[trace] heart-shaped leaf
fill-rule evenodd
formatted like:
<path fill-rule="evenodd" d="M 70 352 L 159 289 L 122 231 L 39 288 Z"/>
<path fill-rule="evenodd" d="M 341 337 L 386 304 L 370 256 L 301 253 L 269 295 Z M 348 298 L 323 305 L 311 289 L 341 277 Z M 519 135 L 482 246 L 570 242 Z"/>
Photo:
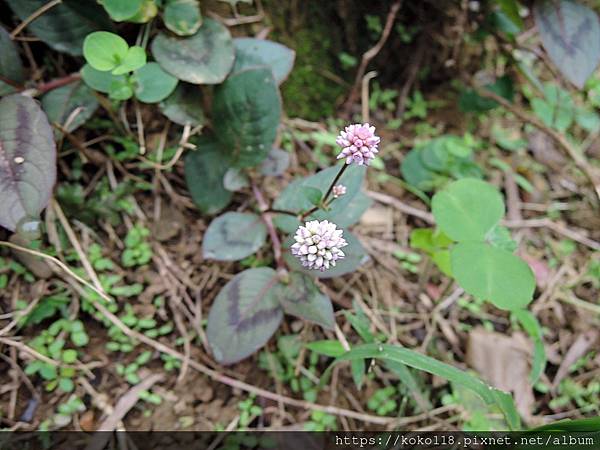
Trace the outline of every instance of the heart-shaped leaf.
<path fill-rule="evenodd" d="M 343 236 L 349 245 L 342 248 L 346 258 L 336 261 L 336 266 L 327 270 L 322 272 L 318 270 L 310 270 L 303 267 L 295 256 L 290 253 L 290 248 L 294 241 L 292 237 L 284 242 L 284 259 L 292 271 L 293 270 L 318 278 L 331 278 L 347 274 L 355 271 L 364 263 L 368 260 L 368 255 L 361 243 L 351 232 L 344 231 Z"/>
<path fill-rule="evenodd" d="M 185 159 L 185 176 L 188 188 L 194 202 L 204 214 L 215 214 L 227 206 L 231 200 L 232 194 L 230 191 L 226 190 L 223 184 L 223 178 L 229 166 L 229 161 L 227 157 L 220 148 L 213 137 L 201 136 L 197 142 L 198 149 L 188 153 Z"/>
<path fill-rule="evenodd" d="M 500 309 L 509 310 L 515 310 L 523 308 L 532 300 L 536 284 L 534 275 L 531 269 L 522 259 L 507 251 L 482 242 L 463 242 L 454 246 L 451 250 L 451 262 L 452 272 L 456 280 L 465 291 L 479 298 L 490 301 Z"/>
<path fill-rule="evenodd" d="M 267 232 L 266 226 L 258 215 L 249 213 L 228 212 L 214 219 L 209 226 L 204 236 L 202 245 L 203 257 L 207 259 L 212 259 L 220 261 L 237 261 L 253 254 L 265 243 Z"/>
<path fill-rule="evenodd" d="M 258 165 L 265 159 L 272 147 L 276 137 L 281 115 L 281 101 L 278 89 L 272 74 L 268 68 L 259 68 L 243 71 L 228 77 L 226 81 L 215 89 L 213 108 L 214 124 L 217 138 L 226 152 L 231 156 L 234 165 L 238 167 L 246 167 Z"/>
<path fill-rule="evenodd" d="M 328 329 L 333 329 L 335 326 L 335 320 L 331 300 L 321 292 L 309 276 L 296 272 L 291 272 L 288 284 L 280 284 L 278 296 L 281 305 L 286 313 L 317 324 Z"/>
<path fill-rule="evenodd" d="M 102 30 L 111 30 L 113 27 L 105 11 L 95 0 L 63 0 L 62 2 L 41 14 L 27 26 L 28 30 L 55 50 L 77 56 L 82 55 L 82 45 L 86 36 L 95 31 Z M 6 0 L 10 7 L 21 20 L 25 20 L 48 3 L 47 0 Z"/>
<path fill-rule="evenodd" d="M 234 38 L 235 54 L 235 63 L 232 72 L 233 74 L 247 69 L 268 66 L 272 71 L 277 84 L 281 84 L 287 77 L 293 68 L 295 56 L 295 52 L 284 45 L 268 40 L 252 38 Z"/>
<path fill-rule="evenodd" d="M 72 132 L 85 123 L 94 113 L 99 105 L 97 100 L 93 92 L 87 85 L 81 82 L 75 82 L 68 85 L 52 90 L 42 97 L 42 107 L 51 123 L 57 123 L 63 126 L 68 132 Z"/>
<path fill-rule="evenodd" d="M 352 213 L 348 209 L 359 193 L 364 180 L 366 170 L 365 166 L 349 165 L 338 182 L 347 188 L 346 194 L 336 199 L 331 203 L 329 211 L 318 210 L 306 219 L 328 220 L 342 226 L 348 226 L 356 222 L 360 217 L 356 217 L 356 210 Z M 307 178 L 297 179 L 288 185 L 274 203 L 274 208 L 298 213 L 309 210 L 313 205 L 310 200 L 306 197 L 304 187 L 310 187 L 315 188 L 323 193 L 327 191 L 331 183 L 339 171 L 341 166 L 333 166 Z M 300 224 L 297 219 L 289 215 L 276 215 L 274 222 L 279 228 L 289 233 L 294 233 Z M 365 205 L 363 200 L 359 206 L 358 211 Z"/>
<path fill-rule="evenodd" d="M 197 126 L 205 123 L 205 116 L 202 107 L 202 98 L 200 88 L 196 85 L 180 82 L 173 93 L 159 104 L 162 113 L 172 121 L 180 125 L 184 126 L 188 124 L 192 126 Z"/>
<path fill-rule="evenodd" d="M 21 60 L 16 46 L 14 42 L 10 37 L 9 33 L 0 25 L 0 75 L 5 78 L 15 83 L 19 84 L 24 81 L 23 68 Z M 14 87 L 0 80 L 0 96 L 14 92 Z"/>
<path fill-rule="evenodd" d="M 290 162 L 290 157 L 289 153 L 281 149 L 273 148 L 268 154 L 265 160 L 261 163 L 260 170 L 263 175 L 270 176 L 278 176 L 283 174 L 288 167 Z"/>
<path fill-rule="evenodd" d="M 283 316 L 282 310 L 277 297 L 277 274 L 272 268 L 256 268 L 241 272 L 225 285 L 216 298 L 208 315 L 207 338 L 215 358 L 220 364 L 231 364 L 246 358 L 264 345 L 278 328 Z"/>
<path fill-rule="evenodd" d="M 501 194 L 491 185 L 478 179 L 466 178 L 451 183 L 443 190 L 435 194 L 432 201 L 432 211 L 438 226 L 446 235 L 458 242 L 469 241 L 483 241 L 488 233 L 501 219 L 505 211 L 504 204 Z"/>
<path fill-rule="evenodd" d="M 172 37 L 161 32 L 152 43 L 152 52 L 156 60 L 164 70 L 170 73 L 179 79 L 194 84 L 219 84 L 225 79 L 233 66 L 235 55 L 233 44 L 230 34 L 225 26 L 212 19 L 205 19 L 203 24 L 195 34 L 187 38 Z"/>
<path fill-rule="evenodd" d="M 103 31 L 99 31 L 90 34 L 86 37 L 83 46 L 83 53 L 86 60 L 94 69 L 101 71 L 110 71 L 119 65 L 125 58 L 129 49 L 127 42 L 121 37 L 113 33 Z"/>
<path fill-rule="evenodd" d="M 542 40 L 543 45 L 551 59 L 565 77 L 580 89 L 584 86 L 586 80 L 594 71 L 600 61 L 600 23 L 595 12 L 578 2 L 567 0 L 557 0 L 555 1 L 536 1 L 534 8 L 534 18 Z"/>
<path fill-rule="evenodd" d="M 166 27 L 177 35 L 184 36 L 188 36 L 197 32 L 202 23 L 202 19 L 199 2 L 198 0 L 167 0 L 163 16 Z"/>
<path fill-rule="evenodd" d="M 46 117 L 37 102 L 29 97 L 18 94 L 14 94 L 0 99 L 0 212 L 0 225 L 12 231 L 16 230 L 19 223 L 25 220 L 37 219 L 40 213 L 48 204 L 56 178 L 56 149 L 51 128 Z"/>
<path fill-rule="evenodd" d="M 142 102 L 147 103 L 157 103 L 168 97 L 175 89 L 178 83 L 178 79 L 167 73 L 156 62 L 151 62 L 139 69 L 133 74 L 132 79 L 136 85 L 135 90 L 136 98 Z"/>

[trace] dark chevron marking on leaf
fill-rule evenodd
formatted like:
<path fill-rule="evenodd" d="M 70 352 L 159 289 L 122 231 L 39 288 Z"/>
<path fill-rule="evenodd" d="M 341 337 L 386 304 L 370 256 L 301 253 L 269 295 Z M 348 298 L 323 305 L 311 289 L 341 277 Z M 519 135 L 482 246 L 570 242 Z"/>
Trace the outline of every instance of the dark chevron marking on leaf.
<path fill-rule="evenodd" d="M 255 253 L 264 243 L 267 235 L 267 231 L 266 227 L 259 216 L 255 214 L 247 213 L 228 212 L 214 219 L 209 226 L 204 236 L 202 249 L 204 257 L 221 261 L 231 261 L 240 260 Z"/>
<path fill-rule="evenodd" d="M 230 364 L 238 361 L 250 355 L 264 345 L 277 329 L 283 317 L 283 313 L 277 298 L 277 274 L 272 268 L 254 268 L 240 273 L 227 283 L 219 293 L 212 306 L 208 318 L 207 337 L 215 357 L 221 364 Z"/>
<path fill-rule="evenodd" d="M 19 222 L 27 217 L 36 218 L 47 205 L 56 179 L 56 151 L 51 128 L 45 115 L 37 103 L 29 97 L 18 94 L 14 94 L 3 98 L 0 103 L 0 225 L 14 232 Z"/>
<path fill-rule="evenodd" d="M 281 305 L 286 313 L 320 325 L 329 329 L 333 329 L 335 325 L 334 315 L 331 300 L 318 289 L 311 277 L 297 272 L 291 272 L 288 285 L 281 284 L 277 287 L 279 288 L 278 297 Z"/>
<path fill-rule="evenodd" d="M 545 49 L 553 62 L 568 80 L 581 89 L 586 80 L 595 69 L 600 61 L 600 23 L 595 12 L 585 6 L 575 2 L 566 0 L 559 0 L 555 1 L 537 1 L 534 8 L 534 17 Z"/>

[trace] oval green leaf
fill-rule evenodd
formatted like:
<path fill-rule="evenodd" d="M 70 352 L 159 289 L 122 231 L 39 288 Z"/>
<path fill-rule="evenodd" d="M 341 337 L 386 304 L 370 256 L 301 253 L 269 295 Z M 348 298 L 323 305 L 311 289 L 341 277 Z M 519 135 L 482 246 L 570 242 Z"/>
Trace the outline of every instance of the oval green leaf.
<path fill-rule="evenodd" d="M 178 83 L 178 79 L 167 73 L 156 62 L 151 62 L 142 67 L 133 74 L 132 79 L 135 84 L 135 92 L 136 98 L 145 103 L 157 103 L 168 97 L 175 89 Z"/>
<path fill-rule="evenodd" d="M 218 84 L 224 81 L 233 66 L 235 54 L 232 40 L 229 32 L 225 26 L 212 19 L 205 19 L 203 24 L 195 34 L 185 39 L 169 36 L 163 33 L 159 34 L 152 43 L 152 52 L 156 60 L 164 70 L 181 80 L 194 84 Z"/>
<path fill-rule="evenodd" d="M 113 33 L 103 31 L 99 31 L 90 34 L 85 38 L 83 46 L 83 53 L 87 63 L 95 69 L 101 71 L 111 71 L 122 63 L 127 55 L 129 47 L 126 41 L 119 36 Z"/>
<path fill-rule="evenodd" d="M 215 214 L 227 206 L 231 200 L 233 194 L 224 188 L 223 179 L 225 174 L 229 166 L 229 161 L 227 157 L 217 144 L 213 137 L 201 136 L 197 141 L 197 150 L 188 152 L 186 157 L 184 166 L 187 185 L 193 201 L 204 214 Z"/>
<path fill-rule="evenodd" d="M 63 52 L 76 56 L 82 55 L 82 47 L 84 40 L 90 33 L 100 30 L 111 30 L 113 26 L 108 16 L 102 7 L 95 1 L 69 0 L 64 1 L 41 14 L 26 27 L 29 31 L 56 51 Z M 25 20 L 49 2 L 45 0 L 6 0 L 10 7 L 21 20 Z"/>
<path fill-rule="evenodd" d="M 107 93 L 111 92 L 111 86 L 115 84 L 127 84 L 126 76 L 122 75 L 117 76 L 108 71 L 100 71 L 95 69 L 87 63 L 81 68 L 81 75 L 83 80 L 90 88 L 103 93 Z"/>
<path fill-rule="evenodd" d="M 159 107 L 162 113 L 173 122 L 183 126 L 187 125 L 196 126 L 203 124 L 206 120 L 202 106 L 202 98 L 200 88 L 196 85 L 180 82 L 172 94 L 160 103 Z"/>
<path fill-rule="evenodd" d="M 451 183 L 443 190 L 435 194 L 432 201 L 432 211 L 438 226 L 446 235 L 458 242 L 469 241 L 483 241 L 488 233 L 501 219 L 505 212 L 504 203 L 501 195 L 495 187 L 481 180 L 469 178 L 465 178 Z"/>
<path fill-rule="evenodd" d="M 581 90 L 584 86 L 585 82 L 594 71 L 600 61 L 600 23 L 594 11 L 578 2 L 567 0 L 558 0 L 554 1 L 536 1 L 534 8 L 534 17 L 543 45 L 552 61 L 566 78 Z"/>
<path fill-rule="evenodd" d="M 232 364 L 249 356 L 265 344 L 278 328 L 283 316 L 282 310 L 277 299 L 277 274 L 272 268 L 257 268 L 247 270 L 238 274 L 220 291 L 213 304 L 208 317 L 207 336 L 209 344 L 217 361 L 222 364 Z"/>
<path fill-rule="evenodd" d="M 252 38 L 234 38 L 235 54 L 235 63 L 231 73 L 236 73 L 250 68 L 254 68 L 266 66 L 270 68 L 277 83 L 280 84 L 285 80 L 293 68 L 295 57 L 295 51 L 281 44 L 268 40 Z"/>
<path fill-rule="evenodd" d="M 509 252 L 482 242 L 462 242 L 454 246 L 450 252 L 452 273 L 459 284 L 466 292 L 481 299 L 490 301 L 498 308 L 512 311 L 523 308 L 532 301 L 536 284 L 534 275 L 530 267 L 520 258 Z"/>
<path fill-rule="evenodd" d="M 56 178 L 56 149 L 50 124 L 37 102 L 29 97 L 18 94 L 14 94 L 0 99 L 0 212 L 0 225 L 12 231 L 16 230 L 19 223 L 28 218 L 36 219 L 48 204 Z"/>
<path fill-rule="evenodd" d="M 261 218 L 257 214 L 246 213 L 228 212 L 214 219 L 209 226 L 204 236 L 202 245 L 203 257 L 207 259 L 211 259 L 221 261 L 235 261 L 240 260 L 255 253 L 266 242 L 267 231 L 266 227 Z"/>
<path fill-rule="evenodd" d="M 129 48 L 121 64 L 111 72 L 115 75 L 120 75 L 128 73 L 136 70 L 141 68 L 146 65 L 147 57 L 145 49 L 139 46 L 134 46 Z"/>
<path fill-rule="evenodd" d="M 174 33 L 180 36 L 187 36 L 195 34 L 202 24 L 202 19 L 199 2 L 198 0 L 167 0 L 163 17 L 166 27 Z"/>
<path fill-rule="evenodd" d="M 258 165 L 266 158 L 272 147 L 276 137 L 281 115 L 281 101 L 278 88 L 271 72 L 268 68 L 260 68 L 247 70 L 228 77 L 226 81 L 215 89 L 213 108 L 214 123 L 216 135 L 224 150 L 231 156 L 233 164 L 238 167 L 248 167 Z"/>

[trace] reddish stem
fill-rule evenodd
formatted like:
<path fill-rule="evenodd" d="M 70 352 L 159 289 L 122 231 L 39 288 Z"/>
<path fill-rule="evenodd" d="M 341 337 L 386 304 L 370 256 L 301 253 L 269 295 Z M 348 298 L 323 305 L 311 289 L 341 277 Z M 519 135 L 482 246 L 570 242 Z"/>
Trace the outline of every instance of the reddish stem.
<path fill-rule="evenodd" d="M 266 226 L 272 242 L 273 250 L 278 272 L 285 271 L 285 265 L 282 256 L 282 245 L 272 220 L 271 214 L 269 211 L 269 206 L 262 193 L 256 184 L 252 183 L 252 189 L 258 204 L 261 211 L 261 216 Z"/>
<path fill-rule="evenodd" d="M 82 78 L 79 73 L 74 73 L 64 77 L 52 80 L 48 82 L 44 83 L 37 86 L 36 90 L 40 95 L 54 89 L 67 85 Z"/>

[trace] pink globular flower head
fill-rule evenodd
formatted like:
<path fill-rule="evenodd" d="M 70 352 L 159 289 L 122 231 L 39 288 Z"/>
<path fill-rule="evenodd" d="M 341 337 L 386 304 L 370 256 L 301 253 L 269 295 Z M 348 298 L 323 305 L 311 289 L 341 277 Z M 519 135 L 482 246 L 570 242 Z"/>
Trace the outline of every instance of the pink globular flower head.
<path fill-rule="evenodd" d="M 300 226 L 296 232 L 294 238 L 296 242 L 291 247 L 291 251 L 300 261 L 303 266 L 309 269 L 324 271 L 336 265 L 336 261 L 343 259 L 345 255 L 341 248 L 346 246 L 347 242 L 342 236 L 344 231 L 337 228 L 336 224 L 325 220 L 321 221 L 315 220 L 306 222 L 304 226 Z"/>
<path fill-rule="evenodd" d="M 378 152 L 378 146 L 380 142 L 380 138 L 375 135 L 375 127 L 367 123 L 363 124 L 355 124 L 347 126 L 336 139 L 336 143 L 343 148 L 337 159 L 345 158 L 347 164 L 355 163 L 359 165 L 366 165 L 368 166 Z"/>
<path fill-rule="evenodd" d="M 338 198 L 343 195 L 346 194 L 347 190 L 346 186 L 340 184 L 333 187 L 332 192 L 334 198 Z"/>

